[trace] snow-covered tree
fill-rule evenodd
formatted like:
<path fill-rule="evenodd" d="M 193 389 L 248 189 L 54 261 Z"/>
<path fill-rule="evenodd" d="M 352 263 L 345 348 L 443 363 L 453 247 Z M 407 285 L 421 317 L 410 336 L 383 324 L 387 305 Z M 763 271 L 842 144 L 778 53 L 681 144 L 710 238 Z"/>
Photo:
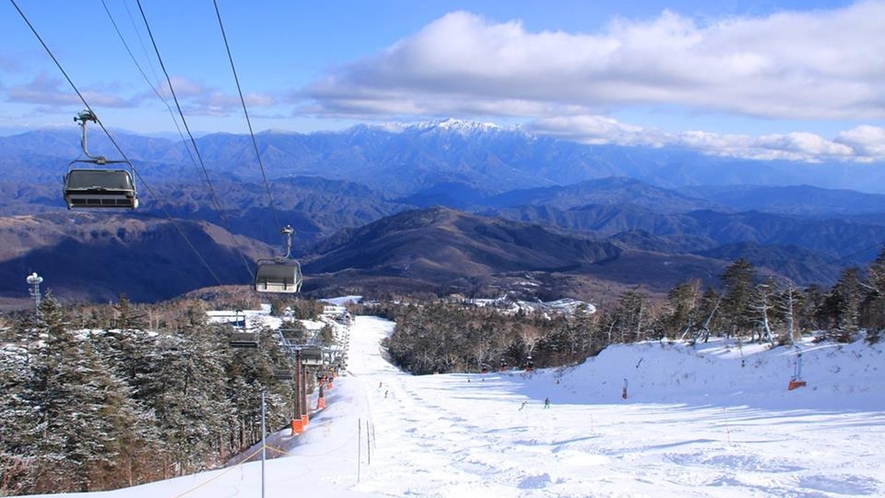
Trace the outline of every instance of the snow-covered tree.
<path fill-rule="evenodd" d="M 756 286 L 756 274 L 755 269 L 751 263 L 741 258 L 732 263 L 720 276 L 723 288 L 722 300 L 719 307 L 719 312 L 727 327 L 727 334 L 732 335 L 745 335 L 753 329 L 756 321 L 751 310 L 751 304 Z"/>
<path fill-rule="evenodd" d="M 131 428 L 140 421 L 140 413 L 130 396 L 128 386 L 112 374 L 87 338 L 77 336 L 68 326 L 68 313 L 54 298 L 43 299 L 40 309 L 42 320 L 37 329 L 43 344 L 35 349 L 31 363 L 31 374 L 25 395 L 33 418 L 25 434 L 31 450 L 32 492 L 85 491 L 107 488 L 116 484 L 119 458 L 122 453 L 138 447 L 132 436 Z"/>

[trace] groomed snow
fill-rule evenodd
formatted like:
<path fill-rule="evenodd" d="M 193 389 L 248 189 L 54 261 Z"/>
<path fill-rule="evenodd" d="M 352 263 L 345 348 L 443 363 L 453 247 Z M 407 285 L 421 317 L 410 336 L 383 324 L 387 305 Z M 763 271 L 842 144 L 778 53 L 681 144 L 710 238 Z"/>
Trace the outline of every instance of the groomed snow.
<path fill-rule="evenodd" d="M 698 347 L 653 343 L 612 347 L 577 367 L 533 372 L 437 375 L 418 377 L 403 374 L 383 359 L 377 343 L 392 330 L 393 323 L 373 317 L 357 317 L 350 331 L 349 369 L 327 393 L 327 409 L 313 415 L 307 433 L 292 438 L 286 429 L 270 436 L 268 457 L 284 453 L 284 457 L 266 461 L 266 496 L 388 497 L 393 496 L 459 497 L 786 497 L 885 496 L 885 457 L 881 451 L 885 428 L 885 357 L 880 346 L 803 344 L 803 376 L 809 385 L 792 391 L 786 390 L 797 358 L 795 349 L 735 345 L 718 340 Z M 261 497 L 261 464 L 256 462 L 113 492 L 76 495 L 87 497 Z M 550 397 L 551 408 L 544 408 L 544 398 Z M 621 397 L 627 379 L 627 400 Z"/>

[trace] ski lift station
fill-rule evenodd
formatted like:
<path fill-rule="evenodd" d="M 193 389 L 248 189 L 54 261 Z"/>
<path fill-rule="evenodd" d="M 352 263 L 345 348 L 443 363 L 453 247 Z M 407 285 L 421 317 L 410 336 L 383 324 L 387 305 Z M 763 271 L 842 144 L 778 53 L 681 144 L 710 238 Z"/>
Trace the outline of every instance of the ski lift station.
<path fill-rule="evenodd" d="M 269 317 L 271 313 L 271 305 L 266 303 L 261 305 L 260 310 L 226 310 L 206 311 L 209 323 L 229 324 L 241 330 L 247 330 L 252 327 L 257 317 Z"/>

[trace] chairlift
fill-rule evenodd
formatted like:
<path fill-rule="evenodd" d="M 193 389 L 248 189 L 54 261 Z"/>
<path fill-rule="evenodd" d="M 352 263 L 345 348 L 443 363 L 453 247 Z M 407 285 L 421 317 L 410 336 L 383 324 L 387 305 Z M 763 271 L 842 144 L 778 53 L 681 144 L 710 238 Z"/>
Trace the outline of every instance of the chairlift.
<path fill-rule="evenodd" d="M 278 380 L 292 380 L 293 378 L 292 371 L 288 369 L 274 369 L 273 372 L 274 378 Z"/>
<path fill-rule="evenodd" d="M 307 348 L 301 350 L 301 356 L 302 364 L 306 366 L 324 366 L 324 359 L 323 350 L 318 348 Z"/>
<path fill-rule="evenodd" d="M 291 226 L 287 226 L 280 231 L 287 236 L 287 249 L 286 256 L 259 260 L 255 277 L 255 290 L 259 292 L 276 293 L 296 293 L 300 291 L 302 283 L 302 274 L 300 264 L 290 257 L 291 251 L 291 241 L 293 230 Z"/>
<path fill-rule="evenodd" d="M 73 119 L 81 126 L 81 149 L 86 158 L 79 158 L 69 163 L 64 185 L 64 196 L 68 209 L 77 208 L 123 208 L 136 209 L 138 205 L 138 197 L 132 173 L 134 169 L 128 160 L 109 160 L 102 156 L 92 156 L 87 149 L 86 130 L 88 121 L 98 122 L 95 114 L 88 110 L 84 110 Z M 127 165 L 128 169 L 113 168 L 112 165 Z"/>
<path fill-rule="evenodd" d="M 236 349 L 257 349 L 259 346 L 258 339 L 258 335 L 254 333 L 244 332 L 235 332 L 230 335 L 229 346 Z"/>

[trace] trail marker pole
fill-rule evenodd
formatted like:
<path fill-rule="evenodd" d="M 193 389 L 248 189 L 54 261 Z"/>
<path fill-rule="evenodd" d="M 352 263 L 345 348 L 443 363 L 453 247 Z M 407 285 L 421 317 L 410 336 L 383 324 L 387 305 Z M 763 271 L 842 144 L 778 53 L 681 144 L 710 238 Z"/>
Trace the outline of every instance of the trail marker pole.
<path fill-rule="evenodd" d="M 371 435 L 369 425 L 369 420 L 366 421 L 367 437 L 367 448 L 368 464 L 371 465 L 371 446 L 372 448 Z"/>
<path fill-rule="evenodd" d="M 265 411 L 266 407 L 265 402 L 265 392 L 261 391 L 261 428 L 262 436 L 261 467 L 261 497 L 265 498 L 265 473 L 266 447 L 266 424 Z"/>
<path fill-rule="evenodd" d="M 728 444 L 731 445 L 730 436 L 730 431 L 727 414 L 727 408 L 723 406 L 723 412 L 725 416 L 725 423 L 727 439 Z"/>

